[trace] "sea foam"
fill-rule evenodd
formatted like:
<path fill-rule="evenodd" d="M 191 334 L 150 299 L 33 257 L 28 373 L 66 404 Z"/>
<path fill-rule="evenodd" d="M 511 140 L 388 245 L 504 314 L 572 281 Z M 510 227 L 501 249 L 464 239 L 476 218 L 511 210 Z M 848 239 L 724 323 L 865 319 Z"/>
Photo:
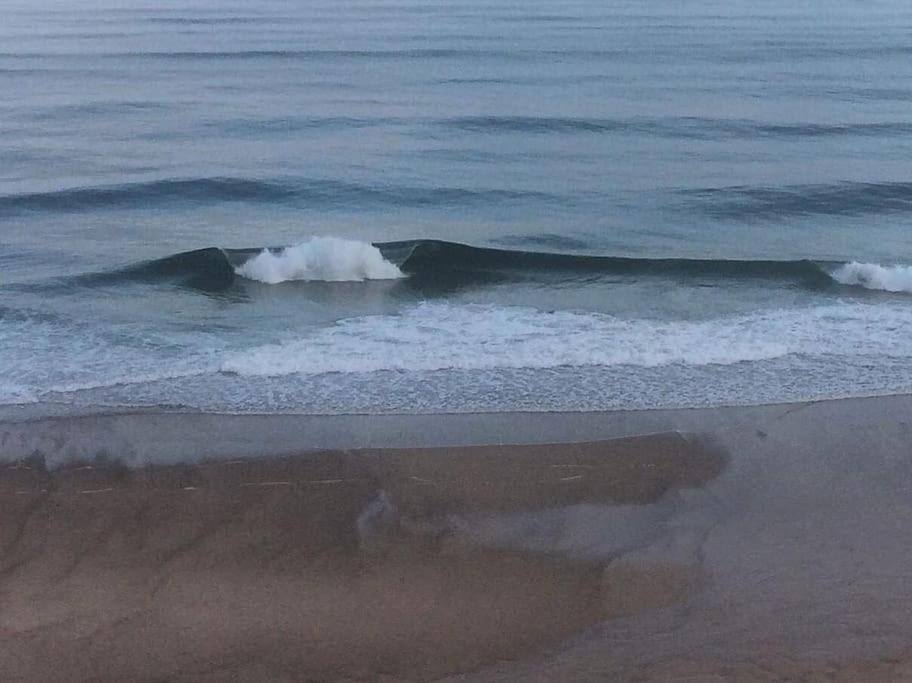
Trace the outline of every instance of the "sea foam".
<path fill-rule="evenodd" d="M 236 273 L 245 278 L 271 284 L 295 280 L 302 281 L 356 281 L 399 278 L 404 276 L 397 266 L 384 258 L 378 248 L 368 243 L 331 237 L 316 237 L 300 244 L 277 251 L 264 250 L 238 267 Z"/>
<path fill-rule="evenodd" d="M 593 312 L 541 311 L 532 308 L 426 302 L 394 315 L 367 316 L 347 319 L 306 336 L 226 354 L 221 365 L 221 371 L 245 376 L 279 376 L 292 374 L 353 373 L 384 371 L 482 370 L 504 368 L 548 369 L 561 367 L 618 366 L 656 367 L 673 364 L 696 366 L 722 365 L 769 360 L 792 354 L 843 354 L 853 356 L 912 355 L 912 345 L 904 332 L 912 322 L 912 311 L 890 307 L 849 304 L 768 311 L 711 320 L 673 321 L 622 318 Z"/>
<path fill-rule="evenodd" d="M 901 292 L 912 293 L 912 266 L 897 265 L 893 266 L 884 266 L 872 263 L 851 262 L 842 266 L 832 273 L 832 278 L 843 285 L 860 286 L 868 289 L 892 292 Z"/>

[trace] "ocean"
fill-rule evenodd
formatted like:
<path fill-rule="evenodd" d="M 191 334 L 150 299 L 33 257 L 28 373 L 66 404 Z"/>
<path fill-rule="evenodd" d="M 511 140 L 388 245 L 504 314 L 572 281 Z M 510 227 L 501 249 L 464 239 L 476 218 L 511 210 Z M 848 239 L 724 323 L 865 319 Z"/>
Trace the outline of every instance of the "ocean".
<path fill-rule="evenodd" d="M 865 2 L 629 1 L 475 1 L 141 2 L 5 2 L 0 12 L 0 394 L 0 404 L 143 407 L 246 413 L 358 414 L 596 410 L 748 404 L 912 392 L 912 39 L 912 5 L 894 0 Z"/>

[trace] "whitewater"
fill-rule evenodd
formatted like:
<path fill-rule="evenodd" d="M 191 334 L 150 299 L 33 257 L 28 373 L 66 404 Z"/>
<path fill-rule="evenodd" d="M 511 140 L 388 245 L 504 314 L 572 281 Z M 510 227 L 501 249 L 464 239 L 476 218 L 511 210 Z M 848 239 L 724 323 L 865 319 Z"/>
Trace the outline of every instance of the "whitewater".
<path fill-rule="evenodd" d="M 275 284 L 292 280 L 313 281 L 362 281 L 368 279 L 392 279 L 403 277 L 403 273 L 393 264 L 385 260 L 379 250 L 371 244 L 327 236 L 313 238 L 300 244 L 273 252 L 265 249 L 236 269 L 238 274 L 249 279 L 271 284 Z"/>

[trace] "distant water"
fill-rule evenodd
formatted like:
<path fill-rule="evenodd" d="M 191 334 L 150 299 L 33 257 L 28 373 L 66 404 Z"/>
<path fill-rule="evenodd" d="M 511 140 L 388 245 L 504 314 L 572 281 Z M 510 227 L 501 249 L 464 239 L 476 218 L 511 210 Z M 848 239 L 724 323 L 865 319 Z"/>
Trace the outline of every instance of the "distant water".
<path fill-rule="evenodd" d="M 6 2 L 0 23 L 0 385 L 0 403 L 56 401 L 84 405 L 164 405 L 228 411 L 339 413 L 597 409 L 745 403 L 912 391 L 912 5 L 901 2 L 640 2 L 340 1 L 234 2 Z"/>

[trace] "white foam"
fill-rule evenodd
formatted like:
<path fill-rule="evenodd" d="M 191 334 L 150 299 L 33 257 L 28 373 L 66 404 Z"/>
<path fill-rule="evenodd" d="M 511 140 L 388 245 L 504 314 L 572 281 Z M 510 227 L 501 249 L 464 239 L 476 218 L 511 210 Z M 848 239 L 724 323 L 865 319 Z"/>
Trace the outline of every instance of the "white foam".
<path fill-rule="evenodd" d="M 304 337 L 229 354 L 221 365 L 221 371 L 251 376 L 367 372 L 384 370 L 425 371 L 449 369 L 546 368 L 593 366 L 725 365 L 778 358 L 789 354 L 912 355 L 912 342 L 904 331 L 912 327 L 912 311 L 903 308 L 846 304 L 768 312 L 702 321 L 667 321 L 619 318 L 603 314 L 583 312 L 543 312 L 532 308 L 424 303 L 396 315 L 368 316 L 345 320 Z"/>
<path fill-rule="evenodd" d="M 191 351 L 181 348 L 181 341 L 194 339 L 195 335 L 178 338 L 141 331 L 138 338 L 123 337 L 112 345 L 111 336 L 85 323 L 62 324 L 52 320 L 31 319 L 0 326 L 0 404 L 34 402 L 52 395 L 119 386 L 140 385 L 159 381 L 192 377 L 218 371 L 221 348 Z"/>
<path fill-rule="evenodd" d="M 34 403 L 38 401 L 38 396 L 36 392 L 26 387 L 13 383 L 0 381 L 0 403 L 5 404 L 15 404 Z"/>
<path fill-rule="evenodd" d="M 265 249 L 235 270 L 238 275 L 253 280 L 273 284 L 294 280 L 303 281 L 356 281 L 401 278 L 403 274 L 398 267 L 385 259 L 376 247 L 368 243 L 331 237 L 315 237 L 303 243 L 274 252 Z"/>
<path fill-rule="evenodd" d="M 841 284 L 859 286 L 873 290 L 880 290 L 890 292 L 901 292 L 912 293 L 912 266 L 905 266 L 901 265 L 887 266 L 871 263 L 852 262 L 842 266 L 832 273 L 832 277 Z"/>

